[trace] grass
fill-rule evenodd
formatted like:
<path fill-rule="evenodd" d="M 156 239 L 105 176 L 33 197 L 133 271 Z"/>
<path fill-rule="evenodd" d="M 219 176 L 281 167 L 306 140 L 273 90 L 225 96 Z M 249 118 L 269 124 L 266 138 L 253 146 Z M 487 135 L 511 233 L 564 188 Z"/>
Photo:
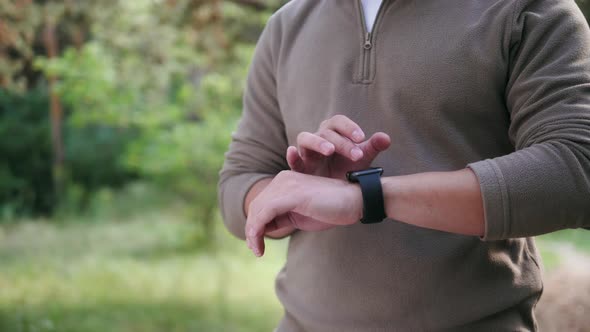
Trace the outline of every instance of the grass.
<path fill-rule="evenodd" d="M 274 278 L 283 261 L 286 243 L 271 240 L 269 253 L 262 259 L 257 259 L 238 241 L 220 231 L 218 247 L 207 251 L 197 250 L 187 242 L 188 234 L 194 233 L 194 226 L 171 217 L 153 216 L 152 218 L 122 223 L 76 224 L 55 225 L 43 222 L 30 222 L 2 227 L 0 234 L 0 332 L 39 331 L 114 331 L 272 331 L 283 313 L 274 295 Z"/>
<path fill-rule="evenodd" d="M 537 237 L 536 242 L 540 250 L 541 255 L 543 259 L 544 266 L 549 270 L 556 269 L 559 265 L 560 257 L 563 253 L 562 247 L 569 247 L 574 250 L 586 255 L 590 257 L 590 230 L 578 229 L 570 229 L 552 233 Z"/>
<path fill-rule="evenodd" d="M 137 216 L 126 222 L 68 223 L 57 224 L 40 221 L 0 225 L 0 332 L 85 331 L 140 332 L 173 331 L 272 331 L 283 313 L 274 293 L 274 277 L 283 263 L 286 247 L 286 241 L 270 241 L 267 253 L 263 259 L 256 259 L 241 242 L 232 238 L 220 227 L 217 233 L 217 244 L 213 249 L 201 250 L 189 241 L 195 232 L 194 224 L 182 221 L 179 216 L 150 212 L 148 216 Z M 564 231 L 540 237 L 538 242 L 547 267 L 557 266 L 558 256 L 552 250 L 555 243 L 568 242 L 580 251 L 590 253 L 590 231 Z"/>

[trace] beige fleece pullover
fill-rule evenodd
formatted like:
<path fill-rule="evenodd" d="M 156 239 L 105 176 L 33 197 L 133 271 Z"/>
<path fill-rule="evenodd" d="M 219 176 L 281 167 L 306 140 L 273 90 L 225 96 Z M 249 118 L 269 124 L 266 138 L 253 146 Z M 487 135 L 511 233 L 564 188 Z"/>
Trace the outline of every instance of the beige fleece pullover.
<path fill-rule="evenodd" d="M 285 158 L 286 147 L 295 144 L 298 132 L 315 132 L 321 121 L 342 113 L 358 123 L 368 135 L 380 130 L 392 136 L 392 146 L 373 162 L 385 168 L 385 176 L 471 168 L 480 180 L 485 212 L 485 239 L 419 228 L 392 220 L 373 225 L 357 224 L 321 232 L 296 232 L 291 236 L 285 265 L 276 279 L 276 293 L 287 311 L 277 331 L 528 331 L 536 329 L 533 309 L 542 291 L 538 254 L 531 236 L 562 229 L 590 226 L 590 30 L 573 0 L 384 0 L 371 34 L 366 34 L 359 0 L 293 0 L 272 16 L 261 36 L 250 68 L 244 99 L 243 114 L 227 154 L 219 185 L 219 199 L 226 226 L 238 237 L 244 238 L 243 198 L 254 182 L 288 168 Z"/>

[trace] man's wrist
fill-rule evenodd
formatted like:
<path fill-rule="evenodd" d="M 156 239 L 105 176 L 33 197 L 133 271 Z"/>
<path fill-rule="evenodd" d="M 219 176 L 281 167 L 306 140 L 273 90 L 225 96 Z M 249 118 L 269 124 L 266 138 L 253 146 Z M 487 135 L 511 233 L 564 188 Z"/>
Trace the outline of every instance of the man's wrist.
<path fill-rule="evenodd" d="M 364 204 L 361 187 L 358 183 L 352 183 L 348 182 L 347 187 L 349 188 L 348 193 L 348 199 L 343 201 L 348 202 L 346 208 L 347 212 L 353 217 L 356 222 L 360 222 L 363 216 L 363 208 Z"/>
<path fill-rule="evenodd" d="M 245 215 L 248 216 L 249 206 L 252 201 L 266 188 L 270 182 L 272 182 L 273 177 L 267 177 L 259 180 L 252 185 L 246 195 L 244 199 L 243 210 Z"/>
<path fill-rule="evenodd" d="M 386 216 L 383 191 L 382 187 L 381 176 L 383 172 L 383 168 L 379 167 L 374 167 L 355 171 L 349 171 L 346 176 L 349 182 L 359 184 L 362 197 L 362 212 L 360 221 L 364 224 L 370 224 L 382 222 L 387 216 Z"/>
<path fill-rule="evenodd" d="M 385 211 L 387 218 L 393 219 L 394 213 L 394 201 L 395 203 L 398 192 L 401 188 L 398 180 L 397 182 L 397 177 L 391 176 L 389 177 L 382 177 L 381 179 L 383 194 L 384 199 Z"/>

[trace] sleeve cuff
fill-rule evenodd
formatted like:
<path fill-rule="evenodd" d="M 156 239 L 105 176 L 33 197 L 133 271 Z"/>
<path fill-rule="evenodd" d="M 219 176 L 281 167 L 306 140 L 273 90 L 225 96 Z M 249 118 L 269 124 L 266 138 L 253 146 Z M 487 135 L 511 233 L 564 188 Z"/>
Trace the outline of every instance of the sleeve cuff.
<path fill-rule="evenodd" d="M 222 216 L 227 229 L 238 238 L 245 239 L 244 229 L 246 224 L 246 216 L 244 210 L 244 200 L 251 187 L 257 182 L 265 178 L 273 177 L 273 174 L 259 173 L 246 173 L 230 177 L 219 186 L 219 203 Z"/>
<path fill-rule="evenodd" d="M 482 240 L 486 241 L 490 241 L 506 239 L 510 233 L 510 209 L 508 190 L 504 178 L 500 169 L 494 161 L 490 159 L 476 162 L 467 165 L 476 175 L 479 181 L 482 196 L 485 222 L 485 230 Z"/>

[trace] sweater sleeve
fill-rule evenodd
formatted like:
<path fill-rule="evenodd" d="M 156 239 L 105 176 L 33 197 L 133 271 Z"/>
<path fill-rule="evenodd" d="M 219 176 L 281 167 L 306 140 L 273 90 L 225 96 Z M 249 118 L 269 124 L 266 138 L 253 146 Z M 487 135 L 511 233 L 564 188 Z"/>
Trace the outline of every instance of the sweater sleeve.
<path fill-rule="evenodd" d="M 278 48 L 279 42 L 274 36 L 273 17 L 271 17 L 260 37 L 257 44 L 249 71 L 243 99 L 243 112 L 236 131 L 232 134 L 232 138 L 220 176 L 218 187 L 218 200 L 224 222 L 229 231 L 238 238 L 245 238 L 244 229 L 246 221 L 244 210 L 244 200 L 249 190 L 255 183 L 264 178 L 271 177 L 288 167 L 285 157 L 286 150 L 288 146 L 285 130 L 277 99 L 273 50 Z"/>
<path fill-rule="evenodd" d="M 516 151 L 510 154 L 469 164 L 479 179 L 484 204 L 485 224 L 484 240 L 496 240 L 537 235 L 567 228 L 590 227 L 590 31 L 583 15 L 573 0 L 523 0 L 515 11 L 510 49 L 509 77 L 505 97 L 511 121 L 508 133 Z"/>

